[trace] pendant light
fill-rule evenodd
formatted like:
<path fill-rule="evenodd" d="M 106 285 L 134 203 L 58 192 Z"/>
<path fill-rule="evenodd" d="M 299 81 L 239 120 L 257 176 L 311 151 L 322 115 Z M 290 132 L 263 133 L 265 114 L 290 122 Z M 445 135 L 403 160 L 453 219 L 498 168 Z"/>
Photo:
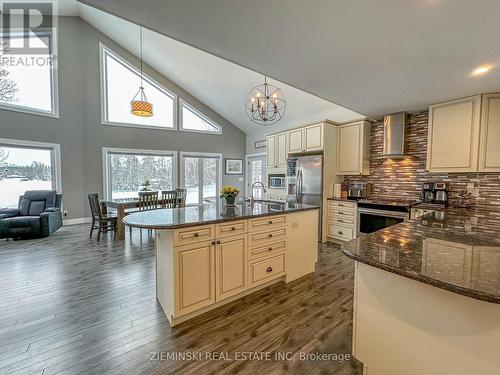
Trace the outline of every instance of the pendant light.
<path fill-rule="evenodd" d="M 133 98 L 130 104 L 131 106 L 131 113 L 137 116 L 144 117 L 149 117 L 153 116 L 153 105 L 148 102 L 146 95 L 144 91 L 143 82 L 143 44 L 142 27 L 140 27 L 140 75 L 141 83 L 139 89 Z"/>
<path fill-rule="evenodd" d="M 245 104 L 246 111 L 249 118 L 256 124 L 264 126 L 272 125 L 281 120 L 285 112 L 286 106 L 286 101 L 280 89 L 267 83 L 267 78 L 265 75 L 264 80 L 264 84 L 255 87 L 248 93 Z"/>

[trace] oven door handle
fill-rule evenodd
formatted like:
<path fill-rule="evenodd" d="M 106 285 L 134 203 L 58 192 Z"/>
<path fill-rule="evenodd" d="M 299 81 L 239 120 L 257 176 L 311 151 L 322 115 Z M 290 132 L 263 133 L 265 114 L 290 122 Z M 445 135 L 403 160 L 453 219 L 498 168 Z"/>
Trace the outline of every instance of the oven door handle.
<path fill-rule="evenodd" d="M 358 208 L 358 214 L 374 214 L 376 215 L 389 217 L 396 218 L 409 219 L 409 213 L 393 211 L 380 210 L 376 209 L 362 208 Z"/>

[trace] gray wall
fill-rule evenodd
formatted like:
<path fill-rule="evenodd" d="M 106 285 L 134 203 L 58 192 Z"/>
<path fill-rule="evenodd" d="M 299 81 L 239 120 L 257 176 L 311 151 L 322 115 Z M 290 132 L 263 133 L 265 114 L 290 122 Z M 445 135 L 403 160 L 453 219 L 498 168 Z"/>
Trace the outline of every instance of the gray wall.
<path fill-rule="evenodd" d="M 173 131 L 112 126 L 101 125 L 100 105 L 99 56 L 99 41 L 134 64 L 138 65 L 138 60 L 132 55 L 78 17 L 60 17 L 58 24 L 59 43 L 58 47 L 59 79 L 60 119 L 31 115 L 10 111 L 0 110 L 0 138 L 6 138 L 57 143 L 61 144 L 62 164 L 62 180 L 65 209 L 69 211 L 69 218 L 88 217 L 88 204 L 86 196 L 88 192 L 103 192 L 102 147 L 112 147 L 180 151 L 213 152 L 222 153 L 224 157 L 245 158 L 246 137 L 243 132 L 163 76 L 146 66 L 144 71 L 167 88 L 186 100 L 223 127 L 223 135 L 212 135 Z M 223 175 L 223 184 L 231 184 L 243 189 L 244 185 L 237 177 Z"/>

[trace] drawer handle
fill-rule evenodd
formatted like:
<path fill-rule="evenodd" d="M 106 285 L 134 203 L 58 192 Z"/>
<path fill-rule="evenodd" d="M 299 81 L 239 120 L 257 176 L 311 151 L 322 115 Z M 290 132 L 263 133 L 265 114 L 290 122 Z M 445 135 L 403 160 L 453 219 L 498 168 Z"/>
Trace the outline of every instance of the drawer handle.
<path fill-rule="evenodd" d="M 196 233 L 195 232 L 194 237 L 199 237 L 199 235 L 200 234 Z"/>
<path fill-rule="evenodd" d="M 273 221 L 271 220 L 267 222 L 269 223 L 267 224 L 273 224 Z"/>
<path fill-rule="evenodd" d="M 273 250 L 271 246 L 270 248 L 269 246 L 268 251 L 272 251 Z"/>
<path fill-rule="evenodd" d="M 215 245 L 216 243 L 215 239 L 213 242 L 212 240 L 212 245 Z"/>
<path fill-rule="evenodd" d="M 343 235 L 343 232 L 341 231 L 337 232 L 341 235 Z"/>
<path fill-rule="evenodd" d="M 339 219 L 339 222 L 344 222 L 343 219 Z"/>
<path fill-rule="evenodd" d="M 268 267 L 266 270 L 266 273 L 269 273 L 273 271 L 272 267 Z"/>
<path fill-rule="evenodd" d="M 273 234 L 269 234 L 268 237 L 273 237 Z"/>
<path fill-rule="evenodd" d="M 338 214 L 343 215 L 344 213 L 340 211 L 339 210 Z"/>
<path fill-rule="evenodd" d="M 217 240 L 216 243 L 219 244 L 221 243 L 220 240 Z"/>
<path fill-rule="evenodd" d="M 231 230 L 234 231 L 237 229 L 234 227 L 232 227 Z"/>

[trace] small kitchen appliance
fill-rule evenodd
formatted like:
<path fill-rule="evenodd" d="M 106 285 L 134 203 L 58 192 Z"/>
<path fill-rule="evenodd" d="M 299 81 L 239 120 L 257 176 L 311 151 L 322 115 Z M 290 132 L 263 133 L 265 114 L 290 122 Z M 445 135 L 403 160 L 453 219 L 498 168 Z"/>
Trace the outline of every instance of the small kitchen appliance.
<path fill-rule="evenodd" d="M 367 198 L 371 191 L 371 184 L 369 183 L 351 183 L 348 187 L 348 198 L 357 200 L 358 199 L 362 199 Z"/>
<path fill-rule="evenodd" d="M 428 182 L 427 182 L 423 184 L 422 189 L 421 198 L 423 202 L 428 203 L 434 203 L 435 201 L 435 192 L 434 183 Z"/>
<path fill-rule="evenodd" d="M 435 199 L 435 203 L 445 204 L 445 206 L 448 202 L 448 187 L 446 183 L 435 183 L 434 185 Z"/>

